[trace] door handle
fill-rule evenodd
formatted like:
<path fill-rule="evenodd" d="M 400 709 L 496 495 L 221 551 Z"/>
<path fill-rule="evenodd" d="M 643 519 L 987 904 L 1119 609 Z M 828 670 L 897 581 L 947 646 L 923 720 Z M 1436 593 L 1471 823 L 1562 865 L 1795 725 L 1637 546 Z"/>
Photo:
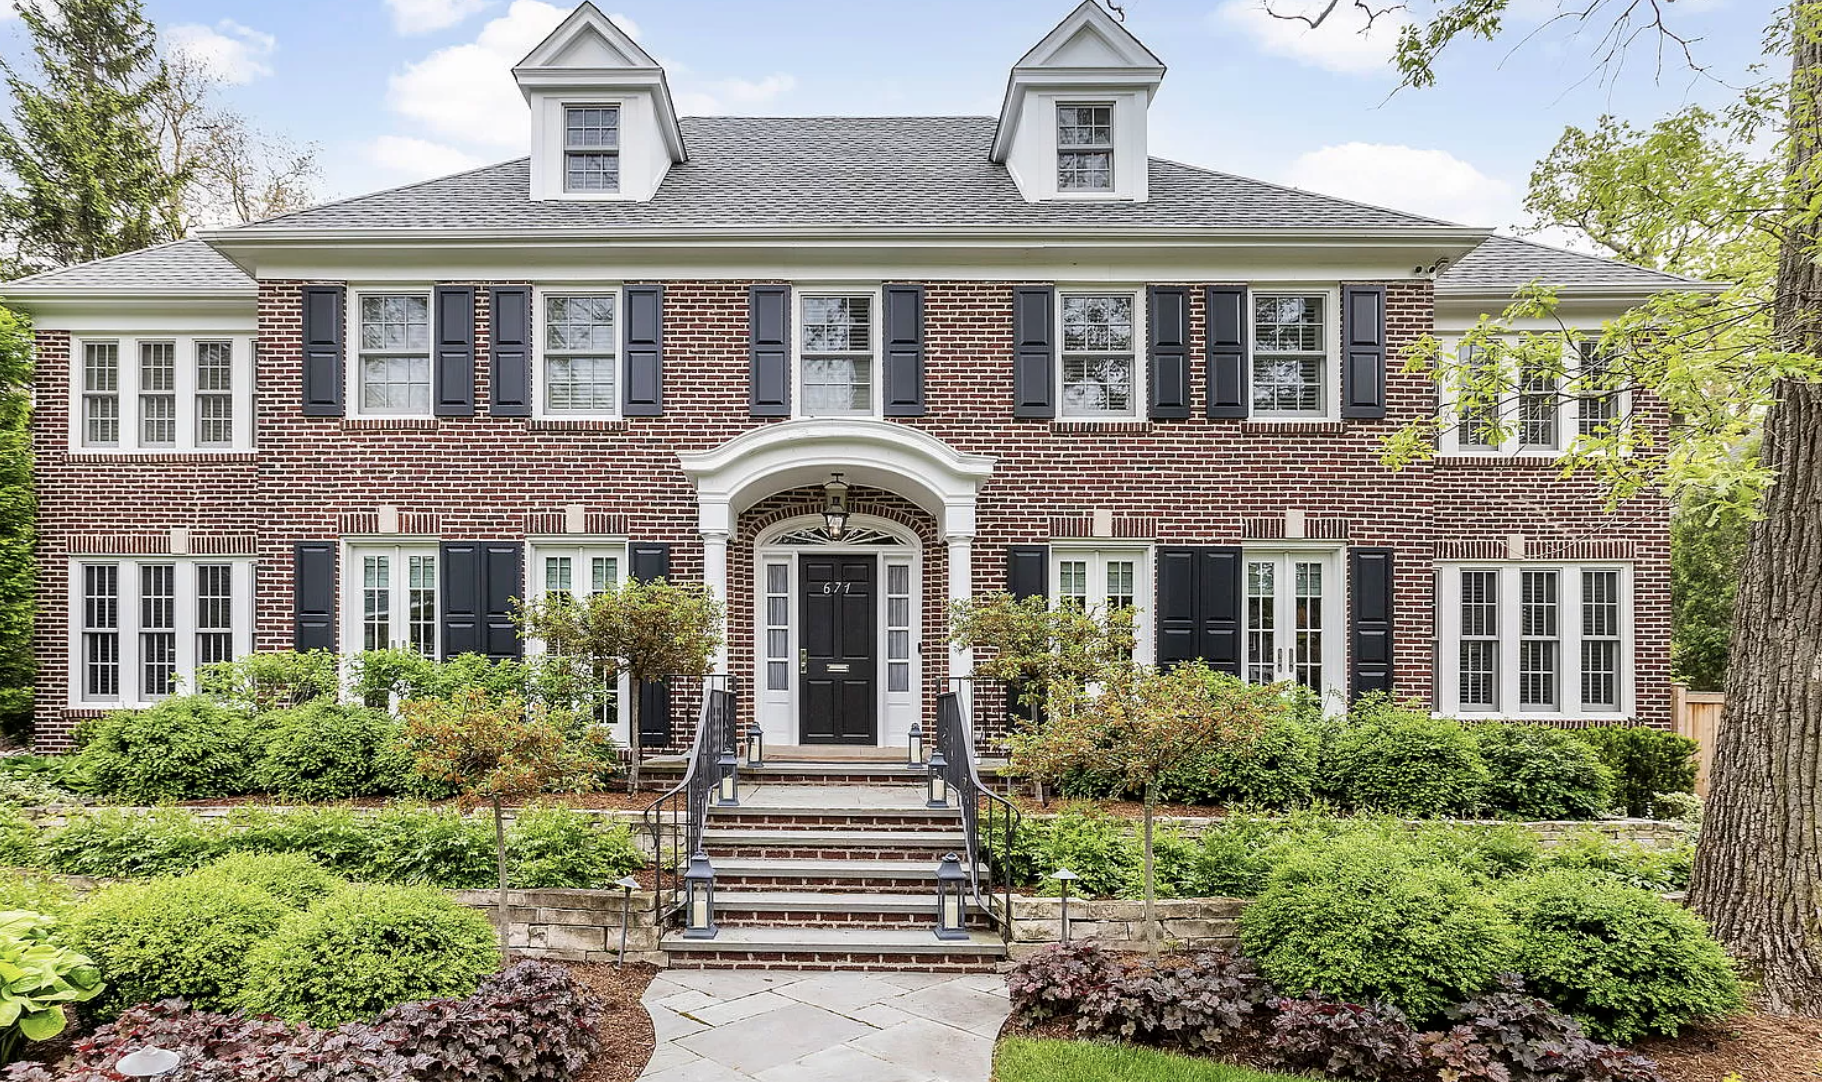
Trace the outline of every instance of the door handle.
<path fill-rule="evenodd" d="M 807 674 L 808 664 L 808 657 L 807 648 L 801 648 L 799 654 L 800 674 Z"/>

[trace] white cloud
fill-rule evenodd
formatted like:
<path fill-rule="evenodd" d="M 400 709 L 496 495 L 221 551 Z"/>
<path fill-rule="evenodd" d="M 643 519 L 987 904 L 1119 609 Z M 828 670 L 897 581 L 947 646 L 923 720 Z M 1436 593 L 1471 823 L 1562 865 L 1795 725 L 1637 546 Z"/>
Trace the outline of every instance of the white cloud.
<path fill-rule="evenodd" d="M 1308 0 L 1269 0 L 1273 6 L 1268 12 L 1265 0 L 1228 0 L 1206 17 L 1210 26 L 1217 31 L 1239 31 L 1264 52 L 1337 73 L 1352 74 L 1392 73 L 1390 62 L 1400 29 L 1411 20 L 1401 8 L 1379 15 L 1368 29 L 1354 9 L 1340 5 L 1320 27 L 1312 28 L 1304 22 L 1278 16 L 1298 14 L 1315 15 L 1325 4 Z"/>
<path fill-rule="evenodd" d="M 374 165 L 391 176 L 408 180 L 447 175 L 478 167 L 486 162 L 458 148 L 408 136 L 384 135 L 372 141 L 366 148 L 367 156 Z"/>
<path fill-rule="evenodd" d="M 165 34 L 175 49 L 206 65 L 224 81 L 231 84 L 244 84 L 273 73 L 268 60 L 276 50 L 278 40 L 272 35 L 249 27 L 229 19 L 223 19 L 213 27 L 196 24 L 186 24 L 173 27 Z"/>
<path fill-rule="evenodd" d="M 784 73 L 776 73 L 755 81 L 737 78 L 693 82 L 683 79 L 678 80 L 687 88 L 674 93 L 675 106 L 680 115 L 704 116 L 753 111 L 790 92 L 797 85 L 794 76 Z"/>
<path fill-rule="evenodd" d="M 485 9 L 490 0 L 385 0 L 387 8 L 391 11 L 395 29 L 401 34 L 409 35 L 432 32 L 454 26 Z"/>
<path fill-rule="evenodd" d="M 529 143 L 528 112 L 510 69 L 557 26 L 569 11 L 539 0 L 514 0 L 505 15 L 487 22 L 473 42 L 442 48 L 391 77 L 387 100 L 391 109 L 417 124 L 419 132 L 509 149 L 521 149 Z"/>
<path fill-rule="evenodd" d="M 1520 204 L 1515 186 L 1488 174 L 1442 150 L 1354 142 L 1328 146 L 1303 154 L 1292 163 L 1281 179 L 1299 188 L 1469 225 L 1508 225 L 1519 217 Z"/>

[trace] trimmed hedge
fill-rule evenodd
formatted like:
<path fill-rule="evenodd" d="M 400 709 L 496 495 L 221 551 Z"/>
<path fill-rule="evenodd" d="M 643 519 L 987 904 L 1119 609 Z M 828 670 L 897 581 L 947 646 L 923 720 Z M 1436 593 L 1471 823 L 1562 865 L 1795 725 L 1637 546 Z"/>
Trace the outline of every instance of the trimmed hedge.
<path fill-rule="evenodd" d="M 1539 726 L 1509 725 L 1484 725 L 1472 730 L 1475 746 L 1490 775 L 1485 790 L 1486 805 L 1495 812 L 1533 820 L 1593 819 L 1613 807 L 1613 775 L 1588 743 L 1565 730 Z"/>
<path fill-rule="evenodd" d="M 1467 730 L 1454 720 L 1433 718 L 1421 711 L 1398 708 L 1382 700 L 1358 712 L 1360 716 L 1336 738 L 1324 770 L 1351 806 L 1402 815 L 1421 817 L 1472 813 L 1480 807 L 1491 777 Z"/>
<path fill-rule="evenodd" d="M 170 800 L 227 796 L 249 791 L 252 769 L 262 751 L 264 730 L 244 715 L 203 696 L 178 696 L 163 701 L 148 709 L 115 711 L 81 723 L 74 734 L 80 746 L 77 766 L 100 792 L 144 805 Z"/>
<path fill-rule="evenodd" d="M 262 715 L 259 723 L 268 729 L 264 753 L 252 773 L 254 786 L 284 798 L 306 801 L 333 801 L 382 791 L 391 780 L 382 776 L 380 765 L 396 736 L 397 724 L 382 711 L 319 700 Z"/>

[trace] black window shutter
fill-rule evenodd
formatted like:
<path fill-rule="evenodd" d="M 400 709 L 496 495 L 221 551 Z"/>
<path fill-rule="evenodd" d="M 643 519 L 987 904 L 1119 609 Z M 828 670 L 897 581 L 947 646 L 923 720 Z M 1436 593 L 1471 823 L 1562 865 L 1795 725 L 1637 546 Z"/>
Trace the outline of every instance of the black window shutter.
<path fill-rule="evenodd" d="M 1247 290 L 1240 286 L 1212 286 L 1207 288 L 1206 383 L 1206 416 L 1212 419 L 1248 417 L 1247 307 Z"/>
<path fill-rule="evenodd" d="M 750 288 L 749 318 L 750 338 L 750 410 L 752 416 L 790 416 L 789 374 L 789 328 L 790 286 L 757 283 Z"/>
<path fill-rule="evenodd" d="M 1152 286 L 1149 290 L 1149 416 L 1153 419 L 1183 419 L 1190 417 L 1189 304 L 1189 289 L 1179 286 Z"/>
<path fill-rule="evenodd" d="M 655 680 L 646 682 L 639 688 L 637 708 L 639 738 L 641 745 L 666 745 L 672 740 L 670 690 L 666 682 Z M 668 578 L 670 573 L 670 545 L 662 543 L 634 543 L 629 546 L 629 572 L 632 579 L 646 582 Z"/>
<path fill-rule="evenodd" d="M 474 416 L 474 348 L 475 342 L 474 291 L 472 287 L 437 286 L 433 292 L 433 334 L 435 342 L 433 381 L 434 415 L 451 417 Z"/>
<path fill-rule="evenodd" d="M 1240 579 L 1243 551 L 1236 547 L 1201 547 L 1162 548 L 1158 550 L 1158 662 L 1163 665 L 1201 659 L 1216 671 L 1240 675 Z"/>
<path fill-rule="evenodd" d="M 301 652 L 320 649 L 335 650 L 337 646 L 336 611 L 336 590 L 337 546 L 336 542 L 298 542 L 294 548 L 294 649 Z"/>
<path fill-rule="evenodd" d="M 1349 549 L 1350 623 L 1350 697 L 1355 698 L 1372 691 L 1393 691 L 1393 551 L 1388 548 L 1356 548 Z"/>
<path fill-rule="evenodd" d="M 1157 658 L 1160 666 L 1192 660 L 1198 656 L 1198 620 L 1197 550 L 1192 548 L 1159 548 L 1157 552 L 1157 597 L 1158 631 Z"/>
<path fill-rule="evenodd" d="M 1048 596 L 1048 562 L 1049 550 L 1047 546 L 1012 546 L 1007 549 L 1007 592 L 1017 599 L 1035 596 L 1043 597 Z"/>
<path fill-rule="evenodd" d="M 440 584 L 442 657 L 446 659 L 469 653 L 483 653 L 482 616 L 483 563 L 481 553 L 482 545 L 477 542 L 445 542 L 441 547 L 438 574 Z"/>
<path fill-rule="evenodd" d="M 1014 289 L 1014 416 L 1024 418 L 1052 418 L 1056 415 L 1054 382 L 1055 354 L 1054 332 L 1055 290 L 1048 286 L 1019 286 Z"/>
<path fill-rule="evenodd" d="M 622 412 L 626 416 L 660 416 L 663 410 L 663 288 L 660 284 L 627 285 L 624 289 L 624 388 Z"/>
<path fill-rule="evenodd" d="M 887 416 L 922 416 L 925 412 L 924 377 L 924 290 L 920 284 L 890 284 L 883 287 L 883 413 Z"/>
<path fill-rule="evenodd" d="M 302 357 L 302 413 L 307 416 L 341 416 L 343 412 L 343 310 L 345 291 L 341 286 L 303 286 L 301 295 L 303 352 Z"/>
<path fill-rule="evenodd" d="M 519 658 L 522 654 L 522 643 L 514 620 L 515 600 L 523 596 L 522 546 L 515 542 L 490 542 L 482 545 L 481 636 L 482 652 L 494 659 Z"/>
<path fill-rule="evenodd" d="M 1386 372 L 1385 287 L 1381 285 L 1349 285 L 1342 288 L 1343 321 L 1342 326 L 1343 360 L 1341 417 L 1351 419 L 1379 419 L 1385 417 L 1385 388 Z"/>
<path fill-rule="evenodd" d="M 531 327 L 530 288 L 521 286 L 492 288 L 490 298 L 490 414 L 497 416 L 528 416 L 532 413 L 530 362 Z"/>
<path fill-rule="evenodd" d="M 630 578 L 641 581 L 651 581 L 670 576 L 670 545 L 663 543 L 635 543 L 630 546 L 629 567 Z"/>

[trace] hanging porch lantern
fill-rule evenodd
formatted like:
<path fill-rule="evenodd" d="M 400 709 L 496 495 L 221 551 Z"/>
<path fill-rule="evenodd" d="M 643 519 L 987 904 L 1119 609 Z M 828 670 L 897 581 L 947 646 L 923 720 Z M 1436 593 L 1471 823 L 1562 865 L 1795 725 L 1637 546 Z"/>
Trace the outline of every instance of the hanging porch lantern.
<path fill-rule="evenodd" d="M 718 760 L 717 800 L 716 805 L 722 807 L 731 807 L 738 806 L 738 774 L 739 764 L 733 746 L 725 748 Z"/>
<path fill-rule="evenodd" d="M 686 924 L 683 937 L 695 939 L 711 939 L 716 937 L 718 929 L 714 922 L 714 871 L 704 852 L 699 847 L 692 856 L 684 876 Z"/>
<path fill-rule="evenodd" d="M 842 472 L 834 472 L 830 481 L 824 484 L 825 500 L 823 515 L 825 522 L 825 532 L 831 541 L 838 540 L 843 536 L 849 514 L 847 504 L 849 485 L 844 481 Z"/>
<path fill-rule="evenodd" d="M 908 750 L 907 765 L 913 769 L 921 768 L 924 764 L 924 735 L 921 722 L 914 720 L 910 728 L 908 736 Z"/>
<path fill-rule="evenodd" d="M 931 754 L 927 767 L 927 808 L 948 808 L 948 788 L 946 776 L 946 760 L 939 748 Z"/>
<path fill-rule="evenodd" d="M 936 875 L 937 905 L 936 938 L 943 940 L 964 940 L 970 937 L 965 926 L 965 898 L 967 875 L 961 867 L 957 853 L 949 853 L 942 858 Z"/>

